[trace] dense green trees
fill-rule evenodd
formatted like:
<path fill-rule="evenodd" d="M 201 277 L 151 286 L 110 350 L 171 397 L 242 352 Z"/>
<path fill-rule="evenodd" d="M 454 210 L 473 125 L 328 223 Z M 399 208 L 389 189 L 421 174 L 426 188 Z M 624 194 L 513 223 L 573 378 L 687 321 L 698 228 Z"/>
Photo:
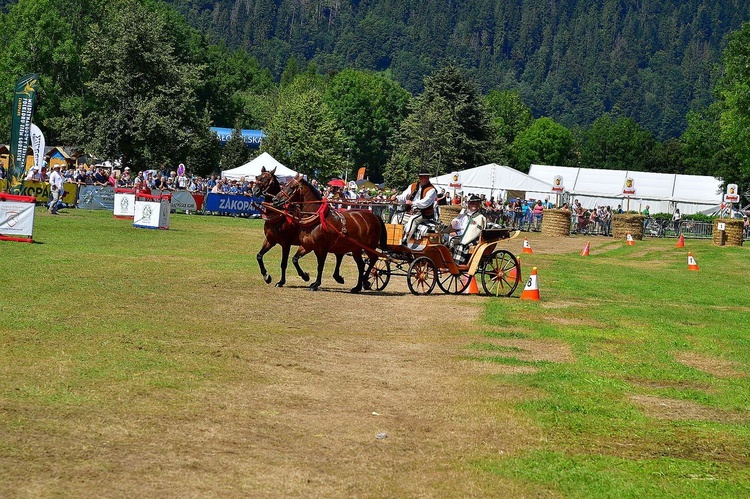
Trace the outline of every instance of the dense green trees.
<path fill-rule="evenodd" d="M 372 73 L 349 69 L 336 74 L 328 84 L 324 99 L 334 118 L 344 130 L 347 138 L 347 156 L 351 161 L 355 169 L 366 167 L 369 178 L 377 183 L 383 180 L 383 168 L 391 154 L 393 147 L 392 141 L 395 134 L 407 113 L 407 105 L 411 96 L 402 87 L 384 76 Z"/>
<path fill-rule="evenodd" d="M 245 1 L 245 9 L 221 10 L 215 20 L 200 25 L 209 33 L 225 17 L 238 30 L 250 30 L 254 36 L 236 49 L 211 43 L 164 3 L 156 0 L 21 0 L 0 17 L 0 84 L 6 89 L 0 96 L 9 110 L 12 85 L 22 73 L 40 72 L 41 82 L 35 119 L 52 143 L 75 145 L 103 158 L 121 158 L 138 168 L 184 161 L 192 171 L 208 172 L 217 168 L 222 153 L 209 125 L 263 129 L 268 137 L 262 147 L 290 166 L 320 178 L 354 173 L 354 167 L 366 166 L 371 179 L 400 187 L 413 180 L 421 166 L 439 174 L 495 161 L 527 170 L 530 163 L 714 175 L 750 188 L 750 25 L 733 34 L 724 54 L 725 74 L 715 90 L 719 100 L 708 106 L 717 69 L 706 70 L 720 41 L 727 3 L 709 6 L 690 0 L 672 18 L 656 15 L 653 6 L 643 4 L 638 17 L 631 8 L 606 1 L 594 9 L 577 0 L 553 5 L 532 0 L 499 5 L 483 1 L 452 5 L 448 13 L 440 2 L 320 4 L 316 15 L 306 3 Z M 184 0 L 194 21 L 222 2 Z M 246 150 L 227 148 L 222 163 L 239 163 Z M 282 10 L 293 17 L 282 22 L 288 32 L 280 39 L 275 33 Z M 451 52 L 460 63 L 436 63 Z M 10 118 L 6 113 L 1 133 L 8 139 Z M 665 131 L 684 128 L 684 133 L 671 140 Z M 378 40 L 385 41 L 374 52 L 362 52 Z M 476 82 L 491 91 L 483 97 Z"/>

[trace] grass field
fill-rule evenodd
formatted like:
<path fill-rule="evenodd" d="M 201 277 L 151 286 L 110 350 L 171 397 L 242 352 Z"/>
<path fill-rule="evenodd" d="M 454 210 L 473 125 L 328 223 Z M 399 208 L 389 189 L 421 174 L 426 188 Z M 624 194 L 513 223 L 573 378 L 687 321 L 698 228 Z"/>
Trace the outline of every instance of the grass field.
<path fill-rule="evenodd" d="M 352 259 L 345 259 L 346 286 L 331 280 L 332 263 L 326 268 L 322 290 L 312 294 L 292 270 L 283 289 L 263 284 L 254 259 L 263 239 L 261 220 L 174 215 L 168 232 L 137 229 L 105 212 L 68 210 L 57 218 L 38 210 L 33 244 L 0 242 L 0 497 L 387 496 L 474 497 L 750 497 L 750 253 L 747 248 L 719 248 L 706 241 L 686 241 L 686 249 L 674 249 L 674 240 L 644 240 L 631 247 L 610 239 L 591 239 L 591 257 L 579 257 L 586 238 L 547 239 L 529 234 L 535 254 L 522 256 L 524 277 L 537 266 L 542 302 L 511 299 L 468 295 L 413 297 L 395 276 L 383 293 L 348 294 L 354 276 Z M 277 281 L 279 249 L 267 254 L 266 265 Z M 700 272 L 687 271 L 687 250 L 696 258 Z M 518 238 L 507 247 L 521 254 Z M 302 266 L 313 271 L 312 256 Z"/>

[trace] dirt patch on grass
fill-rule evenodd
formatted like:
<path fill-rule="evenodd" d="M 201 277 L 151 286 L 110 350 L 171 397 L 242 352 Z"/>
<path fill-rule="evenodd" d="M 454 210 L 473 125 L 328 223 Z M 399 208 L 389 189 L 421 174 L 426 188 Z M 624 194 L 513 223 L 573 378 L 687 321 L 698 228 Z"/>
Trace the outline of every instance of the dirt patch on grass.
<path fill-rule="evenodd" d="M 736 369 L 736 364 L 729 360 L 694 352 L 680 352 L 675 355 L 676 360 L 681 363 L 693 368 L 721 378 L 738 378 L 747 377 L 747 374 Z"/>
<path fill-rule="evenodd" d="M 509 357 L 528 362 L 535 362 L 539 361 L 559 363 L 567 363 L 574 362 L 575 358 L 568 344 L 561 341 L 546 339 L 493 338 L 489 338 L 481 342 L 499 348 L 496 350 L 492 348 L 478 349 L 476 353 L 495 357 L 500 356 L 505 357 Z"/>
<path fill-rule="evenodd" d="M 630 397 L 644 412 L 647 416 L 655 419 L 675 421 L 680 420 L 688 420 L 707 421 L 721 423 L 745 423 L 750 421 L 750 414 L 744 413 L 734 413 L 704 406 L 694 402 L 647 395 L 637 395 Z"/>

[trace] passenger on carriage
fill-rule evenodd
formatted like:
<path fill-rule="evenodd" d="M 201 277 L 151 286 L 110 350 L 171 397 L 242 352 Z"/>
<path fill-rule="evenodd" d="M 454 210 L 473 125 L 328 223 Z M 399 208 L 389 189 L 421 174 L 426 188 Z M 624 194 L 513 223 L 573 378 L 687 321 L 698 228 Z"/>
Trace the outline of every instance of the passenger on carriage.
<path fill-rule="evenodd" d="M 451 231 L 446 237 L 446 244 L 454 249 L 454 258 L 458 264 L 465 263 L 468 259 L 468 254 L 471 247 L 478 242 L 482 231 L 486 228 L 487 222 L 486 217 L 482 214 L 480 197 L 473 195 L 468 199 L 468 206 L 460 212 L 458 216 L 451 221 Z"/>
<path fill-rule="evenodd" d="M 419 224 L 428 220 L 434 220 L 435 216 L 435 204 L 437 196 L 437 191 L 430 182 L 430 173 L 423 168 L 419 173 L 419 180 L 408 187 L 399 195 L 392 198 L 400 204 L 404 204 L 412 214 L 407 222 L 406 216 L 404 219 L 405 226 L 402 244 L 406 244 L 416 231 Z"/>

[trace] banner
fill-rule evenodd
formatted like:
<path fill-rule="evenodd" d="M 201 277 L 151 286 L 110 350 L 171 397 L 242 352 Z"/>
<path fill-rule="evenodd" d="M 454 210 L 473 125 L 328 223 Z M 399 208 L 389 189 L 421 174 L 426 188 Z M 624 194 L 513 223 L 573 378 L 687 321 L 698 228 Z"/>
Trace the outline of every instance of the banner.
<path fill-rule="evenodd" d="M 110 186 L 98 186 L 88 185 L 82 187 L 80 191 L 78 209 L 85 209 L 96 210 L 98 209 L 114 211 L 114 188 Z"/>
<path fill-rule="evenodd" d="M 40 169 L 43 165 L 44 161 L 44 153 L 46 145 L 45 137 L 40 129 L 33 123 L 30 124 L 30 135 L 31 145 L 34 155 L 34 165 Z"/>
<path fill-rule="evenodd" d="M 171 195 L 171 207 L 172 211 L 196 212 L 202 210 L 205 195 L 200 192 L 193 192 L 185 190 L 174 190 L 174 191 L 154 189 L 151 191 L 153 195 L 167 194 Z"/>
<path fill-rule="evenodd" d="M 21 190 L 22 195 L 35 197 L 37 203 L 48 203 L 50 198 L 50 186 L 49 182 L 41 182 L 31 180 L 33 181 L 25 181 Z M 64 192 L 61 198 L 62 202 L 69 206 L 73 206 L 75 203 L 78 186 L 79 185 L 67 182 L 63 184 Z"/>
<path fill-rule="evenodd" d="M 366 171 L 366 167 L 361 167 L 358 171 L 356 180 L 360 180 L 364 179 Z"/>
<path fill-rule="evenodd" d="M 27 238 L 32 238 L 34 219 L 34 199 L 21 196 L 13 196 L 0 193 L 0 234 L 4 236 L 11 236 L 11 238 L 19 238 L 23 236 Z"/>
<path fill-rule="evenodd" d="M 38 82 L 39 74 L 29 74 L 20 78 L 16 84 L 12 111 L 11 142 L 11 147 L 8 164 L 8 179 L 11 186 L 23 181 L 26 164 L 26 157 L 30 139 L 30 128 L 35 105 L 36 89 Z"/>
<path fill-rule="evenodd" d="M 258 206 L 263 202 L 264 198 L 259 198 L 235 195 L 223 194 L 209 193 L 205 201 L 205 211 L 212 212 L 235 214 L 240 214 L 259 215 Z"/>

